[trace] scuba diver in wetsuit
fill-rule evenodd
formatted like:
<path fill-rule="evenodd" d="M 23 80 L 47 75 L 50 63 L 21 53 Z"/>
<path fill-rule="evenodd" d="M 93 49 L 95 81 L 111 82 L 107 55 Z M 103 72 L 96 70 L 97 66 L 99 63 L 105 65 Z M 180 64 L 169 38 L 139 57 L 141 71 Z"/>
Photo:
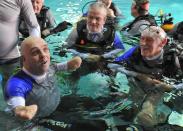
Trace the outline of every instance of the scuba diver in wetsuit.
<path fill-rule="evenodd" d="M 54 17 L 49 7 L 44 6 L 43 3 L 44 5 L 44 0 L 32 0 L 32 2 L 33 8 L 37 18 L 37 20 L 40 26 L 42 39 L 43 38 L 44 38 L 52 34 L 59 33 L 57 32 L 63 31 L 69 27 L 70 26 L 72 26 L 72 24 L 68 22 L 64 21 L 65 22 L 62 22 L 56 26 L 56 22 Z M 22 35 L 23 38 L 25 38 L 29 36 L 28 31 L 28 29 L 25 23 L 27 22 L 23 20 L 25 19 L 21 19 L 19 26 L 19 30 Z"/>
<path fill-rule="evenodd" d="M 107 15 L 107 8 L 104 3 L 98 2 L 94 2 L 96 3 L 91 4 L 88 13 L 87 18 L 86 20 L 82 20 L 78 22 L 76 28 L 71 32 L 66 41 L 66 45 L 64 45 L 64 46 L 69 49 L 67 51 L 72 53 L 74 55 L 79 56 L 83 59 L 83 63 L 81 68 L 80 69 L 77 73 L 82 75 L 96 71 L 96 70 L 104 67 L 105 63 L 106 62 L 102 63 L 104 59 L 113 59 L 120 53 L 124 51 L 124 47 L 119 37 L 116 33 L 114 27 L 111 25 L 106 25 L 105 23 Z M 85 68 L 84 72 L 82 70 Z"/>
<path fill-rule="evenodd" d="M 183 60 L 182 53 L 179 53 L 175 50 L 179 49 L 168 45 L 166 33 L 164 31 L 161 27 L 154 26 L 150 26 L 145 28 L 141 35 L 140 42 L 139 46 L 134 47 L 121 56 L 115 60 L 119 65 L 110 64 L 107 66 L 114 70 L 127 74 L 131 87 L 129 95 L 133 98 L 134 101 L 141 109 L 134 119 L 134 123 L 141 125 L 148 128 L 151 127 L 150 129 L 153 130 L 153 126 L 160 124 L 166 124 L 168 119 L 171 114 L 172 109 L 176 111 L 182 111 L 182 106 L 178 105 L 174 105 L 169 107 L 164 104 L 163 99 L 164 92 L 169 92 L 173 90 L 182 90 L 183 66 Z M 166 84 L 168 78 L 176 81 Z M 183 98 L 181 95 L 179 100 Z M 127 71 L 123 69 L 129 69 Z M 134 70 L 136 72 L 130 72 Z"/>
<path fill-rule="evenodd" d="M 150 4 L 149 0 L 134 0 L 131 6 L 131 14 L 135 19 L 132 21 L 124 25 L 121 30 L 122 34 L 126 36 L 135 36 L 139 37 L 140 35 L 140 31 L 142 27 L 142 29 L 149 25 L 157 25 L 155 20 L 154 16 L 149 13 L 149 8 Z"/>

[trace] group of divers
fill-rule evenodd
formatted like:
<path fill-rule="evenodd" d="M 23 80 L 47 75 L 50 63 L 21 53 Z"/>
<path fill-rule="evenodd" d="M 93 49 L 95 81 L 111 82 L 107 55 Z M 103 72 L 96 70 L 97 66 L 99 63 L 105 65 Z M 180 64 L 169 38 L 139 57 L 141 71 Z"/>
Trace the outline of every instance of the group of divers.
<path fill-rule="evenodd" d="M 48 55 L 48 50 L 43 39 L 50 35 L 63 31 L 73 25 L 66 21 L 62 22 L 55 27 L 55 20 L 49 8 L 43 5 L 44 0 L 36 0 L 40 5 L 40 10 L 36 15 L 40 27 L 42 39 L 35 37 L 29 37 L 29 30 L 26 26 L 25 20 L 21 18 L 19 29 L 21 36 L 24 40 L 20 45 L 22 54 L 25 58 L 20 61 L 22 69 L 11 76 L 3 89 L 5 99 L 8 106 L 7 110 L 11 111 L 15 118 L 21 123 L 23 119 L 31 120 L 30 124 L 18 127 L 17 130 L 32 130 L 36 127 L 45 130 L 72 131 L 183 131 L 183 107 L 182 102 L 183 98 L 182 94 L 183 88 L 182 80 L 183 74 L 183 21 L 174 25 L 171 17 L 163 14 L 159 16 L 161 24 L 160 26 L 154 16 L 149 13 L 150 0 L 133 0 L 131 8 L 131 13 L 135 19 L 121 27 L 119 25 L 119 20 L 123 16 L 112 0 L 99 0 L 90 2 L 89 8 L 87 12 L 83 14 L 82 19 L 76 23 L 76 25 L 66 40 L 66 44 L 63 45 L 59 55 L 63 56 L 67 53 L 71 53 L 75 57 L 67 62 L 54 64 L 50 66 L 44 63 L 50 60 L 44 60 L 41 64 L 45 64 L 44 81 L 40 76 L 39 80 L 37 75 L 34 71 L 40 72 L 40 69 L 31 70 L 30 64 L 37 65 L 24 60 L 31 50 L 33 56 L 29 58 L 33 60 L 40 51 Z M 116 74 L 120 72 L 126 75 L 129 83 L 130 88 L 128 93 L 122 92 L 114 85 L 110 87 L 111 93 L 108 97 L 100 97 L 95 99 L 88 97 L 80 96 L 73 94 L 60 97 L 58 86 L 54 78 L 57 71 L 66 71 L 70 69 L 73 70 L 70 79 L 77 81 L 80 77 L 93 72 L 98 72 L 111 76 L 111 84 Z M 126 44 L 134 39 L 138 41 L 131 44 L 132 47 L 124 53 Z M 125 38 L 123 42 L 116 32 L 118 30 L 121 34 Z M 31 112 L 33 114 L 26 117 L 25 114 Z M 24 106 L 20 105 L 22 98 L 24 102 Z"/>

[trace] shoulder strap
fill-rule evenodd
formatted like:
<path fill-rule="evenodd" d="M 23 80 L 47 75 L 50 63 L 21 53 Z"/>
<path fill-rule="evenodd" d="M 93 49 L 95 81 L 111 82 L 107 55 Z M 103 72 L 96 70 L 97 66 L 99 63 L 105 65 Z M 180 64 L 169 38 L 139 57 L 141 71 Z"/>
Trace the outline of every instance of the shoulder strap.
<path fill-rule="evenodd" d="M 77 23 L 77 33 L 80 34 L 85 28 L 86 30 L 86 20 L 84 19 L 78 22 Z"/>
<path fill-rule="evenodd" d="M 104 25 L 104 28 L 106 28 L 106 31 L 104 33 L 104 41 L 105 41 L 107 45 L 111 45 L 113 43 L 115 36 L 115 31 L 114 26 L 110 25 L 106 24 L 108 25 Z"/>
<path fill-rule="evenodd" d="M 37 18 L 40 22 L 41 20 L 40 26 L 41 30 L 44 30 L 47 26 L 47 12 L 49 9 L 49 7 L 43 6 L 41 10 L 39 17 L 38 15 Z"/>

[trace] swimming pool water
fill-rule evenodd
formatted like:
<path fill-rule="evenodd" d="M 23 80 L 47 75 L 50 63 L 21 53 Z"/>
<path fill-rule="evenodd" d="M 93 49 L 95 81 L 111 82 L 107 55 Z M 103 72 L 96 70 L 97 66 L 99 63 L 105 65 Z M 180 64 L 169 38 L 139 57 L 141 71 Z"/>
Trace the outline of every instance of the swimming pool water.
<path fill-rule="evenodd" d="M 56 19 L 57 24 L 58 23 L 65 20 L 74 24 L 76 22 L 80 19 L 80 17 L 82 14 L 82 8 L 84 4 L 91 0 L 45 0 L 45 5 L 49 6 L 51 9 Z M 107 84 L 106 80 L 109 80 L 108 76 L 104 76 L 100 74 L 91 74 L 85 77 L 82 77 L 78 83 L 78 87 L 80 87 L 78 91 L 78 94 L 87 96 L 94 97 L 94 98 L 102 95 L 106 96 L 109 92 L 110 91 L 106 88 Z M 174 19 L 174 23 L 176 23 L 183 20 L 183 1 L 181 0 L 151 0 L 151 5 L 150 10 L 151 14 L 155 15 L 159 9 L 161 9 L 166 13 L 171 13 Z M 51 54 L 53 59 L 52 60 L 57 62 L 61 61 L 65 61 L 71 57 L 72 56 L 66 57 L 62 57 L 58 56 L 58 53 L 60 48 L 64 42 L 71 30 L 72 29 L 69 29 L 56 35 L 50 36 L 46 39 L 49 45 L 51 52 Z M 133 19 L 130 14 L 130 12 L 131 0 L 113 0 L 113 2 L 117 4 L 120 9 L 125 17 L 121 20 L 121 24 L 123 24 Z M 126 77 L 122 74 L 118 74 L 116 78 L 116 81 L 118 85 L 123 85 L 124 92 L 128 92 L 128 88 L 127 81 Z M 69 90 L 69 85 L 66 84 L 63 79 L 60 80 L 64 83 L 59 86 L 65 90 L 62 92 L 67 93 L 73 93 L 71 92 L 73 91 Z M 4 119 L 0 118 L 0 130 L 6 130 L 7 125 L 6 124 L 9 120 L 11 118 L 7 118 L 7 122 L 3 122 L 5 121 Z M 2 95 L 1 95 L 0 100 L 0 111 L 2 111 L 5 107 L 5 105 L 3 101 Z M 85 85 L 89 85 L 87 87 L 87 89 Z M 2 93 L 0 90 L 0 94 L 3 94 Z"/>

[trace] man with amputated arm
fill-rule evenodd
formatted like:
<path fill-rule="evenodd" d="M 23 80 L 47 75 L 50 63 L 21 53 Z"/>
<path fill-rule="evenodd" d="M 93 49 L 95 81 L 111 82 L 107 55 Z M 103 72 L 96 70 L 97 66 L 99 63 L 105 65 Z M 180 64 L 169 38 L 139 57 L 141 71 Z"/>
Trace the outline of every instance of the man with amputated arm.
<path fill-rule="evenodd" d="M 11 77 L 7 83 L 5 91 L 5 96 L 10 110 L 14 111 L 15 115 L 23 119 L 29 120 L 35 117 L 44 117 L 49 115 L 54 112 L 60 102 L 60 94 L 58 86 L 56 81 L 55 74 L 56 72 L 61 71 L 74 70 L 80 67 L 81 61 L 80 57 L 76 57 L 71 60 L 67 62 L 60 63 L 54 64 L 50 66 L 50 56 L 48 47 L 46 43 L 43 39 L 35 37 L 29 37 L 22 42 L 21 49 L 23 61 L 23 66 L 21 71 Z"/>

